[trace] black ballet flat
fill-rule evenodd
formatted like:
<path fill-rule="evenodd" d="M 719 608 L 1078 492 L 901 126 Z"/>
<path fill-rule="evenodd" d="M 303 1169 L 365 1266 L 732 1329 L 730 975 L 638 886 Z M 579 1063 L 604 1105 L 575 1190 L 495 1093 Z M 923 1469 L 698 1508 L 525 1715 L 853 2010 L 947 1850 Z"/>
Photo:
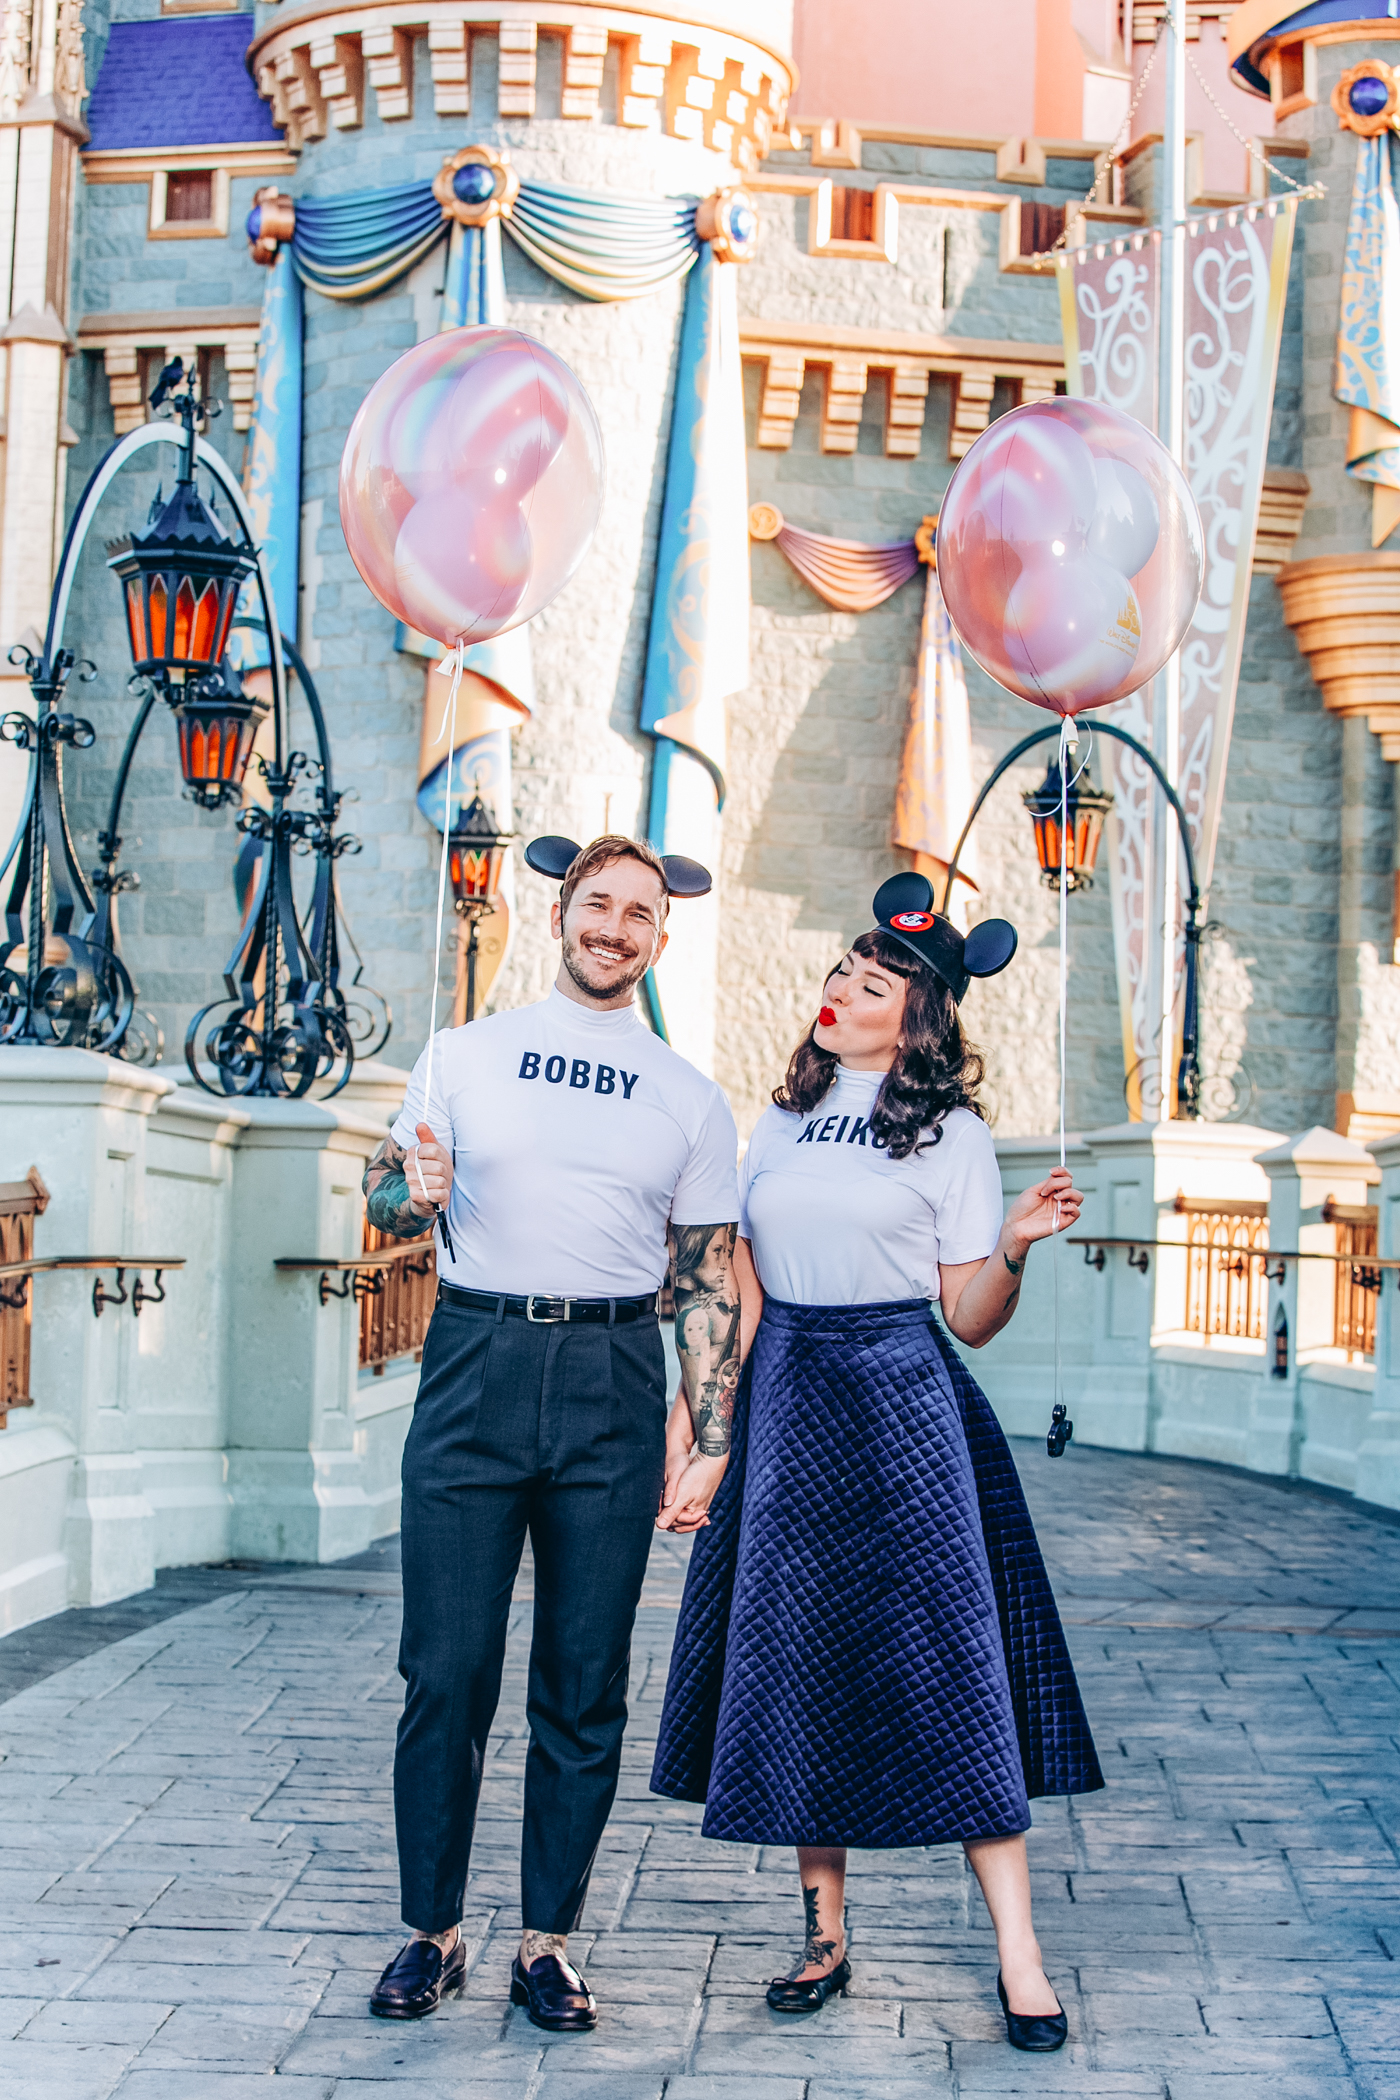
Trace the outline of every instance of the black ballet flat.
<path fill-rule="evenodd" d="M 789 2014 L 807 2014 L 820 2010 L 831 1995 L 838 1994 L 845 1997 L 851 1977 L 850 1959 L 844 1958 L 833 1970 L 820 1977 L 799 1982 L 786 1978 L 775 1978 L 766 1991 L 766 2003 L 774 2012 Z"/>
<path fill-rule="evenodd" d="M 1068 2033 L 1067 2018 L 1062 2008 L 1055 2016 L 1025 2016 L 1011 2011 L 1000 1971 L 997 1978 L 997 1992 L 1005 2016 L 1008 2041 L 1014 2048 L 1029 2052 L 1049 2053 L 1060 2049 L 1066 2042 Z"/>

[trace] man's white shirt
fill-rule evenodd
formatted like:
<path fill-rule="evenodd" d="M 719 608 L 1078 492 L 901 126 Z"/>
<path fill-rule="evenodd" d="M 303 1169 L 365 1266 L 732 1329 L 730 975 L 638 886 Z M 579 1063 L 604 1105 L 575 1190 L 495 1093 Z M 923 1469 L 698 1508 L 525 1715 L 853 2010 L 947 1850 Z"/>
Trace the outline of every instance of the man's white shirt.
<path fill-rule="evenodd" d="M 448 1216 L 455 1261 L 436 1238 L 438 1273 L 445 1281 L 483 1292 L 601 1298 L 640 1296 L 659 1288 L 666 1271 L 666 1225 L 722 1224 L 738 1218 L 737 1132 L 722 1090 L 642 1024 L 633 1008 L 593 1011 L 552 990 L 544 1001 L 440 1032 L 434 1043 L 431 1102 L 424 1104 L 426 1049 L 415 1066 L 392 1136 L 405 1149 L 417 1144 L 416 1126 L 422 1120 L 454 1154 L 454 1181 Z"/>

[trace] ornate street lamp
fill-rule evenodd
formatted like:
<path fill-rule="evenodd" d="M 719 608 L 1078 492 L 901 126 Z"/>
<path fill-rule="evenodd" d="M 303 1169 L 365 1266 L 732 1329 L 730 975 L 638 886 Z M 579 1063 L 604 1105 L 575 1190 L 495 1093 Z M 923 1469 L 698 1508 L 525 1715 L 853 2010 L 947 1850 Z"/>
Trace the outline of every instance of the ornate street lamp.
<path fill-rule="evenodd" d="M 1200 1118 L 1201 1076 L 1199 1062 L 1198 962 L 1203 930 L 1201 896 L 1189 825 L 1178 794 L 1153 754 L 1131 734 L 1106 721 L 1094 724 L 1095 731 L 1129 747 L 1148 768 L 1176 816 L 1178 835 L 1187 866 L 1188 884 L 1184 938 L 1182 1050 L 1177 1069 L 1177 1104 L 1184 1119 Z M 1022 798 L 1032 813 L 1042 877 L 1058 888 L 1060 779 L 1057 766 L 1052 762 L 1042 785 Z M 1067 884 L 1070 891 L 1089 884 L 1104 817 L 1113 797 L 1090 788 L 1093 805 L 1081 823 L 1073 786 L 1068 794 L 1069 865 L 1076 871 Z M 946 912 L 964 845 L 985 801 L 1002 776 L 1030 750 L 1062 734 L 1058 724 L 1026 736 L 1005 755 L 979 789 L 954 850 L 943 893 L 942 909 Z M 1054 811 L 1045 811 L 1042 805 L 1053 795 Z M 1164 1054 L 1163 1098 L 1166 1093 Z M 1087 769 L 1080 784 L 1088 783 Z"/>
<path fill-rule="evenodd" d="M 43 1043 L 95 1049 L 138 1060 L 159 1056 L 158 1030 L 142 1041 L 133 1033 L 134 991 L 119 952 L 117 896 L 138 881 L 118 868 L 121 811 L 136 747 L 158 698 L 175 716 L 186 792 L 205 809 L 239 799 L 260 720 L 273 712 L 273 755 L 261 765 L 269 800 L 243 808 L 238 826 L 256 842 L 248 908 L 224 974 L 226 996 L 197 1013 L 186 1035 L 185 1060 L 196 1083 L 213 1094 L 301 1096 L 317 1079 L 334 1077 L 334 1093 L 349 1079 L 355 1054 L 374 1055 L 388 1036 L 389 1010 L 355 973 L 343 986 L 335 863 L 359 842 L 335 830 L 343 796 L 333 786 L 331 751 L 319 700 L 297 652 L 276 629 L 268 577 L 242 488 L 221 455 L 195 435 L 206 410 L 196 396 L 196 376 L 175 359 L 164 369 L 150 402 L 179 420 L 150 423 L 117 441 L 96 468 L 73 516 L 55 581 L 42 653 L 11 652 L 29 674 L 38 720 L 6 715 L 0 734 L 31 753 L 30 783 L 21 823 L 0 873 L 11 876 L 0 950 L 0 1043 Z M 109 563 L 123 587 L 137 708 L 119 767 L 91 891 L 76 863 L 63 800 L 62 746 L 90 746 L 93 726 L 61 710 L 74 657 L 61 643 L 79 558 L 101 502 L 119 469 L 143 449 L 172 441 L 181 447 L 176 489 L 167 503 L 158 496 L 144 530 L 110 546 Z M 255 585 L 263 620 L 239 620 L 267 636 L 271 702 L 247 692 L 225 656 L 240 592 Z M 291 749 L 285 660 L 292 663 L 312 716 L 318 760 Z M 197 463 L 225 493 L 240 530 L 235 539 L 195 487 Z M 310 905 L 300 914 L 291 881 L 293 851 L 311 854 L 316 869 Z M 291 806 L 303 776 L 316 781 L 311 808 Z"/>
<path fill-rule="evenodd" d="M 494 809 L 484 801 L 478 788 L 470 804 L 460 812 L 448 838 L 448 862 L 457 913 L 467 920 L 469 929 L 466 951 L 466 1019 L 469 1023 L 475 1016 L 480 921 L 496 911 L 507 852 L 514 833 L 500 831 Z"/>
<path fill-rule="evenodd" d="M 1095 788 L 1086 766 L 1071 774 L 1064 796 L 1067 839 L 1064 853 L 1068 894 L 1091 887 L 1105 817 L 1114 804 L 1113 794 Z M 1052 756 L 1042 785 L 1023 794 L 1022 801 L 1032 817 L 1037 854 L 1043 885 L 1059 891 L 1062 859 L 1061 824 L 1062 784 L 1058 762 Z"/>

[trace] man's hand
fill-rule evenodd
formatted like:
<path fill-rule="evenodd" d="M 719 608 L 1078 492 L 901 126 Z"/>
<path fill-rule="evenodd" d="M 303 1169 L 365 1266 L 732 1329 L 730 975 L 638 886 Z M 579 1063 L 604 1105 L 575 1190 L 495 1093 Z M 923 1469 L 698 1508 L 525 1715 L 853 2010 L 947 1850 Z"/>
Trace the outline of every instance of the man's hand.
<path fill-rule="evenodd" d="M 439 1185 L 444 1188 L 442 1203 L 445 1208 L 451 1187 L 451 1157 L 437 1144 L 428 1125 L 419 1125 L 417 1134 L 432 1141 L 431 1151 L 424 1145 L 406 1151 L 391 1137 L 385 1140 L 368 1164 L 363 1177 L 367 1218 L 376 1228 L 404 1240 L 422 1237 L 433 1216 L 433 1201 L 424 1201 L 413 1162 L 422 1157 L 425 1184 L 430 1192 Z M 446 1161 L 446 1183 L 442 1181 L 440 1163 Z"/>
<path fill-rule="evenodd" d="M 406 1153 L 406 1175 L 411 1206 L 422 1216 L 431 1216 L 435 1209 L 446 1209 L 449 1205 L 453 1181 L 453 1163 L 451 1153 L 439 1143 L 430 1126 L 421 1121 L 416 1127 L 417 1145 Z"/>

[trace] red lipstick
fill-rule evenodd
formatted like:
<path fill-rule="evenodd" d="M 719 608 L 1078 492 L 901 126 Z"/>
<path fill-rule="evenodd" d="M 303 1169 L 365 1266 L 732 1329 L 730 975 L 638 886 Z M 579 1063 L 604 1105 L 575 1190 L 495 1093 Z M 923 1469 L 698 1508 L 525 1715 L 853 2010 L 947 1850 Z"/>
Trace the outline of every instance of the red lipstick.
<path fill-rule="evenodd" d="M 837 1017 L 834 1010 L 829 1006 L 824 1006 L 819 1010 L 818 1021 L 819 1025 L 829 1027 L 835 1024 Z"/>

